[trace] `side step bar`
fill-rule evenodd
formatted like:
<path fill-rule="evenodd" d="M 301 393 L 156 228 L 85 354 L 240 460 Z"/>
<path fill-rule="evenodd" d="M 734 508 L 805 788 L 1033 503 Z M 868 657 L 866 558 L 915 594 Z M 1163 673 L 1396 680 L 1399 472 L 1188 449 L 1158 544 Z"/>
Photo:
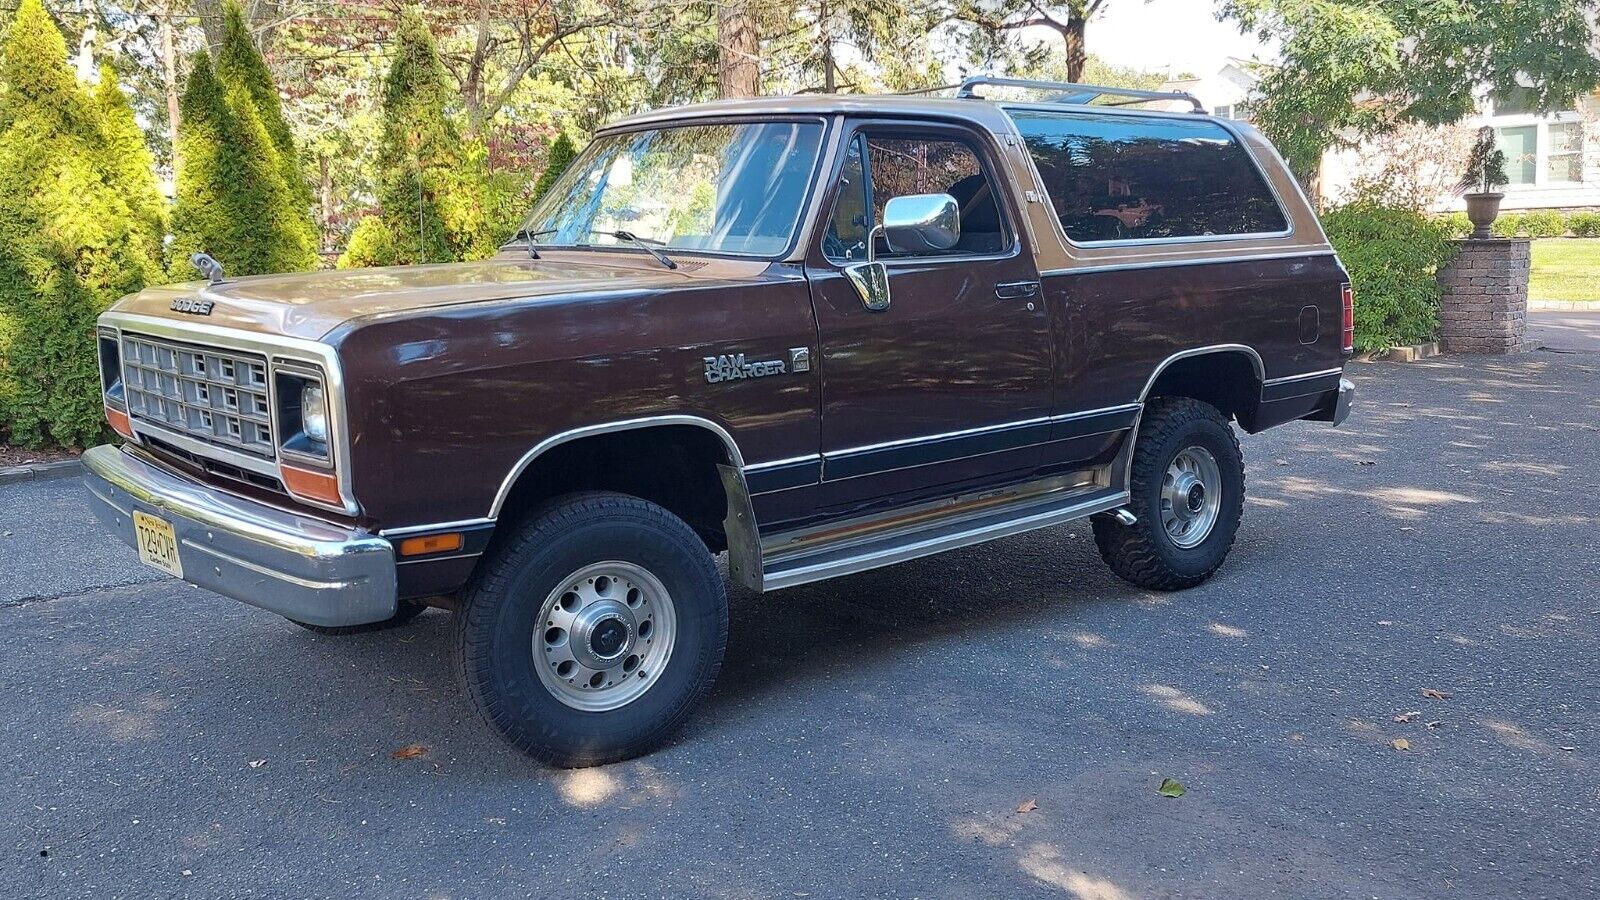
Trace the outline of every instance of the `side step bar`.
<path fill-rule="evenodd" d="M 766 542 L 762 590 L 771 591 L 886 566 L 949 550 L 1060 524 L 1125 506 L 1130 498 L 1126 491 L 1097 485 L 1081 485 L 947 505 L 941 510 L 927 510 L 920 516 L 902 516 L 896 520 L 863 523 L 857 528 L 834 526 L 829 532 L 840 536 L 829 540 L 827 535 L 779 535 Z M 805 549 L 782 550 L 799 545 Z"/>

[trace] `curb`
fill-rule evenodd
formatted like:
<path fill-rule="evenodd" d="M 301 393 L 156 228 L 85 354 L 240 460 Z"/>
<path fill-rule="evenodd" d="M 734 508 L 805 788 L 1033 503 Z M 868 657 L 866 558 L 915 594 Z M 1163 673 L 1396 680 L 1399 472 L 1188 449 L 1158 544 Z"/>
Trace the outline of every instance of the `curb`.
<path fill-rule="evenodd" d="M 61 461 L 0 468 L 0 485 L 28 481 L 37 481 L 54 480 L 73 477 L 81 473 L 82 469 L 81 461 L 76 458 Z"/>
<path fill-rule="evenodd" d="M 1372 351 L 1357 355 L 1356 360 L 1364 362 L 1384 361 L 1389 362 L 1414 362 L 1435 357 L 1441 355 L 1441 348 L 1439 342 L 1432 342 L 1421 344 L 1397 347 L 1382 351 Z"/>
<path fill-rule="evenodd" d="M 1528 310 L 1565 311 L 1600 311 L 1600 301 L 1573 301 L 1551 300 L 1528 300 Z"/>

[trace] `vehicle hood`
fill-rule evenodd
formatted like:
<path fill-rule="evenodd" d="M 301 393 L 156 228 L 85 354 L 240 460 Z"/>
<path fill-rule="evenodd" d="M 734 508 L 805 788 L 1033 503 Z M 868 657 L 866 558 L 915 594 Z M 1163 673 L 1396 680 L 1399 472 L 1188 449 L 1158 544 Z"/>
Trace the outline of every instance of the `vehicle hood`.
<path fill-rule="evenodd" d="M 236 328 L 250 332 L 318 340 L 348 321 L 472 303 L 667 289 L 704 281 L 753 277 L 766 266 L 759 262 L 693 259 L 678 259 L 681 268 L 670 271 L 642 253 L 638 260 L 620 253 L 590 251 L 549 254 L 538 260 L 506 255 L 478 262 L 328 271 L 237 278 L 215 283 L 193 282 L 153 287 L 122 299 L 114 308 L 116 312 L 155 316 L 179 322 Z M 174 311 L 176 301 L 202 301 L 177 304 L 194 310 L 211 303 L 209 314 Z"/>

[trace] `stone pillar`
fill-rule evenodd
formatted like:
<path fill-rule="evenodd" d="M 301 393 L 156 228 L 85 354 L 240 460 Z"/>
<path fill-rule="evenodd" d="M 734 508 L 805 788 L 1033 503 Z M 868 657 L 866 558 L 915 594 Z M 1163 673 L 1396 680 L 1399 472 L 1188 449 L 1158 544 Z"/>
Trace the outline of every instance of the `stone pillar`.
<path fill-rule="evenodd" d="M 1521 352 L 1526 336 L 1526 318 L 1531 262 L 1530 241 L 1525 239 L 1468 240 L 1456 241 L 1459 255 L 1438 273 L 1438 280 L 1443 290 L 1439 311 L 1439 334 L 1445 352 L 1500 354 Z"/>

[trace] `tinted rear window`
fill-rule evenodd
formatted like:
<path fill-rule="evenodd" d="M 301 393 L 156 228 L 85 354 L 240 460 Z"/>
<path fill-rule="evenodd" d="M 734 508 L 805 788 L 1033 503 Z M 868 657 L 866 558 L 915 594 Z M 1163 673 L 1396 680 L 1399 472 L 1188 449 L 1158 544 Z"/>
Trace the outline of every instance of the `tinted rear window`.
<path fill-rule="evenodd" d="M 1284 214 L 1251 158 L 1228 131 L 1212 121 L 1083 114 L 1078 115 L 1016 109 L 1010 111 L 1036 164 L 1046 190 L 1068 238 L 1077 243 L 1118 240 L 1148 240 L 1277 233 L 1288 230 Z"/>

